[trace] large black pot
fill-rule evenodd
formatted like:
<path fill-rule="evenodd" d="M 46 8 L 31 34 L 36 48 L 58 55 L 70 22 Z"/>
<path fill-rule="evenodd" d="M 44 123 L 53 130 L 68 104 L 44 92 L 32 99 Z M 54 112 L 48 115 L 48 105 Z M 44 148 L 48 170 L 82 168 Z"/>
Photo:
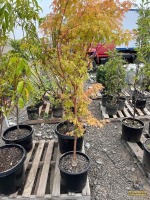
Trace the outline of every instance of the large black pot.
<path fill-rule="evenodd" d="M 146 104 L 146 99 L 138 99 L 136 102 L 136 108 L 143 109 L 145 108 Z"/>
<path fill-rule="evenodd" d="M 81 192 L 85 186 L 86 185 L 87 177 L 87 172 L 89 168 L 90 164 L 90 160 L 89 160 L 88 156 L 81 152 L 77 152 L 77 154 L 79 154 L 83 156 L 87 159 L 88 163 L 88 167 L 79 173 L 73 173 L 66 171 L 63 169 L 62 169 L 60 164 L 62 159 L 64 159 L 62 158 L 70 154 L 74 155 L 73 154 L 73 152 L 68 152 L 64 154 L 63 154 L 59 161 L 59 166 L 61 177 L 61 184 L 66 188 L 68 192 Z"/>
<path fill-rule="evenodd" d="M 29 106 L 25 109 L 27 109 L 27 113 L 29 121 L 30 120 L 34 120 L 39 118 L 39 106 L 34 106 L 36 107 L 30 106 Z"/>
<path fill-rule="evenodd" d="M 132 120 L 134 119 L 132 118 L 126 118 L 122 120 L 122 139 L 129 142 L 134 142 L 132 143 L 137 142 L 139 142 L 143 131 L 144 126 L 144 122 L 140 121 L 142 120 L 135 119 L 135 121 L 139 122 L 141 125 L 141 127 L 137 128 L 128 126 L 124 121 L 127 119 Z"/>
<path fill-rule="evenodd" d="M 14 147 L 19 148 L 22 152 L 23 155 L 21 159 L 15 166 L 8 170 L 3 172 L 0 172 L 0 194 L 8 195 L 13 193 L 15 192 L 23 186 L 24 182 L 25 175 L 24 168 L 24 162 L 26 158 L 26 153 L 25 149 L 21 146 L 16 144 L 8 144 L 10 145 L 5 145 L 0 147 L 0 149 L 8 148 L 10 147 Z"/>
<path fill-rule="evenodd" d="M 150 146 L 150 139 L 148 139 L 144 142 L 143 147 L 144 150 L 143 155 L 143 165 L 146 170 L 150 171 L 150 148 L 148 149 L 146 145 L 148 142 Z"/>
<path fill-rule="evenodd" d="M 63 114 L 63 108 L 62 107 L 58 107 L 57 109 L 57 107 L 53 107 L 52 109 L 53 117 L 60 118 L 62 118 Z"/>
<path fill-rule="evenodd" d="M 112 100 L 112 96 L 104 94 L 102 96 L 102 106 L 105 107 L 106 106 L 106 102 L 110 100 L 111 98 Z"/>
<path fill-rule="evenodd" d="M 55 132 L 57 134 L 59 147 L 60 151 L 62 154 L 67 152 L 69 151 L 73 151 L 74 143 L 74 136 L 70 136 L 63 134 L 58 131 L 59 127 L 63 126 L 65 124 L 66 126 L 67 122 L 61 122 L 63 123 L 59 123 L 56 127 Z M 79 137 L 81 138 L 77 138 L 77 145 L 76 147 L 77 151 L 81 151 L 82 150 L 83 138 L 84 137 Z"/>
<path fill-rule="evenodd" d="M 5 135 L 10 131 L 17 129 L 17 126 L 13 126 L 8 128 L 2 133 L 2 137 L 3 141 L 5 141 L 6 144 L 11 144 L 13 143 L 18 144 L 24 147 L 27 152 L 31 150 L 32 148 L 32 142 L 33 138 L 32 140 L 33 128 L 31 126 L 27 125 L 19 125 L 19 128 L 22 129 L 26 129 L 30 131 L 29 135 L 26 136 L 20 139 L 13 140 L 9 139 L 6 139 Z"/>
<path fill-rule="evenodd" d="M 118 104 L 111 104 L 110 102 L 106 102 L 106 113 L 109 115 L 116 115 L 118 110 Z"/>
<path fill-rule="evenodd" d="M 123 110 L 125 106 L 125 104 L 126 98 L 124 97 L 119 97 L 117 101 L 118 106 L 118 110 Z"/>

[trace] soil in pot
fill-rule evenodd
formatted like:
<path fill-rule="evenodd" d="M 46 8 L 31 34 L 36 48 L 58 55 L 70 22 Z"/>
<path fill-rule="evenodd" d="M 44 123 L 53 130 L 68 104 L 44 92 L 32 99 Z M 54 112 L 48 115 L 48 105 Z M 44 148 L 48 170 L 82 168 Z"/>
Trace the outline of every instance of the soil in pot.
<path fill-rule="evenodd" d="M 36 107 L 30 106 L 27 107 L 27 112 L 28 118 L 29 120 L 33 120 L 38 119 L 39 115 L 39 105 L 38 107 L 34 106 Z"/>
<path fill-rule="evenodd" d="M 74 125 L 72 123 L 62 122 L 63 123 L 59 123 L 56 128 L 55 133 L 57 134 L 59 146 L 60 152 L 63 153 L 70 151 L 73 151 L 74 141 L 74 136 L 71 136 L 65 133 L 67 133 L 73 131 L 74 131 Z M 76 145 L 77 151 L 81 151 L 82 150 L 83 138 L 84 137 L 81 137 L 77 139 L 77 147 Z"/>
<path fill-rule="evenodd" d="M 81 192 L 84 187 L 85 187 L 87 178 L 87 171 L 89 168 L 90 162 L 88 157 L 84 154 L 80 152 L 77 152 L 77 166 L 72 166 L 73 152 L 69 152 L 65 154 L 60 158 L 59 165 L 59 167 L 61 175 L 61 182 L 63 186 L 65 186 L 68 192 Z"/>
<path fill-rule="evenodd" d="M 147 139 L 144 144 L 143 147 L 144 151 L 143 156 L 143 164 L 144 168 L 150 172 L 150 139 Z"/>
<path fill-rule="evenodd" d="M 15 143 L 23 146 L 26 150 L 26 151 L 30 151 L 32 147 L 32 138 L 33 130 L 31 126 L 25 125 L 19 125 L 19 129 L 17 129 L 17 126 L 14 126 L 10 127 L 4 131 L 2 135 L 2 139 L 4 140 L 6 144 L 10 144 Z"/>
<path fill-rule="evenodd" d="M 123 119 L 122 122 L 122 139 L 129 142 L 139 142 L 141 137 L 144 126 L 144 124 L 141 120 L 135 119 L 134 120 L 134 124 L 133 122 L 133 118 L 125 118 L 127 119 Z"/>
<path fill-rule="evenodd" d="M 7 145 L 0 147 L 0 161 L 1 159 L 0 166 L 0 194 L 4 194 L 7 195 L 16 192 L 19 188 L 23 186 L 24 180 L 24 162 L 26 157 L 26 153 L 24 149 L 19 145 L 11 144 L 13 145 Z"/>

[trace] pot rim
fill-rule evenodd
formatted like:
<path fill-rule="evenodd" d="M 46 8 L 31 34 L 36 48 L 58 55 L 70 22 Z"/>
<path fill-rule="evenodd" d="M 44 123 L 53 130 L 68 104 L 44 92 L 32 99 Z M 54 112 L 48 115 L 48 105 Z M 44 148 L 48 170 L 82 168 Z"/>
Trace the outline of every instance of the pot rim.
<path fill-rule="evenodd" d="M 56 127 L 55 131 L 56 135 L 58 135 L 66 139 L 74 139 L 74 136 L 71 136 L 63 134 L 58 131 L 58 127 L 61 125 L 65 124 L 66 122 L 65 120 L 64 122 L 60 122 Z M 80 137 L 77 138 L 83 138 L 84 136 L 84 135 Z M 85 132 L 84 131 L 84 133 L 85 133 Z"/>
<path fill-rule="evenodd" d="M 146 144 L 147 141 L 150 141 L 150 138 L 147 138 L 145 142 L 143 144 L 144 149 L 149 153 L 150 153 L 150 150 L 147 149 Z"/>
<path fill-rule="evenodd" d="M 3 177 L 10 175 L 12 172 L 12 171 L 16 171 L 25 160 L 26 158 L 26 153 L 27 155 L 26 151 L 21 145 L 17 144 L 6 144 L 2 146 L 1 145 L 0 149 L 11 147 L 19 147 L 17 148 L 21 149 L 23 155 L 22 156 L 22 157 L 16 165 L 6 171 L 0 172 L 0 178 Z"/>
<path fill-rule="evenodd" d="M 73 151 L 68 151 L 70 152 L 67 152 L 63 154 L 62 155 L 59 160 L 58 166 L 61 171 L 67 174 L 74 175 L 74 176 L 82 174 L 88 170 L 90 166 L 90 159 L 85 153 L 78 151 L 76 151 L 76 154 L 79 154 L 84 156 L 88 161 L 88 167 L 80 172 L 76 173 L 69 172 L 62 169 L 60 165 L 60 162 L 62 158 L 69 154 L 73 154 Z"/>
<path fill-rule="evenodd" d="M 32 106 L 30 105 L 25 108 L 28 110 L 38 110 L 40 108 L 36 107 L 36 105 Z"/>
<path fill-rule="evenodd" d="M 130 128 L 137 129 L 145 128 L 143 127 L 145 126 L 144 122 L 138 119 L 135 119 L 135 121 L 141 122 L 139 123 L 143 126 L 141 127 L 133 127 L 129 126 L 123 122 L 125 121 L 123 120 L 129 119 L 133 120 L 133 118 L 131 117 L 127 117 L 123 119 L 122 120 L 122 124 Z"/>
<path fill-rule="evenodd" d="M 15 142 L 13 143 L 18 142 L 20 142 L 24 140 L 26 137 L 26 139 L 32 135 L 33 133 L 33 128 L 31 126 L 27 125 L 23 124 L 25 125 L 21 124 L 18 126 L 22 129 L 24 129 L 24 126 L 29 128 L 25 128 L 30 131 L 29 135 L 28 135 L 25 137 L 18 139 L 13 139 L 15 140 L 10 139 L 6 139 L 5 136 L 7 132 L 8 134 L 9 130 L 9 129 L 13 128 L 14 131 L 17 127 L 17 125 L 12 126 L 7 128 L 2 134 L 2 140 L 8 142 Z"/>

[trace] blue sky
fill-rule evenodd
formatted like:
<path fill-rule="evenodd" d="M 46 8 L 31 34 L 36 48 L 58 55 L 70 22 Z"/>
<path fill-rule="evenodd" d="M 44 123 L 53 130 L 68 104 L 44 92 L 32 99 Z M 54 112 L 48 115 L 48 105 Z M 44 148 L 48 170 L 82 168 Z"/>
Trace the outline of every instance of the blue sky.
<path fill-rule="evenodd" d="M 42 7 L 43 11 L 43 13 L 41 13 L 41 16 L 45 16 L 45 14 L 48 14 L 50 10 L 49 7 L 52 2 L 52 0 L 38 0 L 39 5 Z M 143 1 L 141 0 L 135 0 L 135 2 L 137 5 L 141 5 L 139 4 Z"/>

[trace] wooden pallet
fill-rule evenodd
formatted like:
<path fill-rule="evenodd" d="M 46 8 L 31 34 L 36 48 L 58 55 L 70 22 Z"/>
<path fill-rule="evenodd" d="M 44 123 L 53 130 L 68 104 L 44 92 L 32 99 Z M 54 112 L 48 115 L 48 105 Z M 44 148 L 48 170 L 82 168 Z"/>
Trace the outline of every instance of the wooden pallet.
<path fill-rule="evenodd" d="M 61 118 L 57 118 L 53 117 L 52 111 L 50 107 L 50 102 L 47 101 L 46 100 L 42 106 L 40 106 L 39 111 L 39 118 L 35 120 L 27 120 L 22 122 L 23 125 L 24 123 L 28 125 L 39 124 L 45 123 L 48 124 L 53 124 L 62 122 L 64 120 Z"/>
<path fill-rule="evenodd" d="M 90 192 L 89 181 L 87 181 L 87 183 L 85 187 L 81 193 L 69 193 L 65 192 L 64 188 L 61 187 L 60 175 L 58 167 L 58 162 L 61 155 L 59 151 L 58 144 L 58 143 L 53 140 L 41 140 L 39 141 L 34 141 L 32 150 L 27 154 L 27 157 L 25 163 L 25 182 L 23 188 L 22 188 L 17 192 L 9 196 L 0 196 L 0 199 L 4 200 L 5 199 L 11 200 L 16 198 L 22 200 L 26 198 L 27 199 L 38 200 L 47 200 L 45 199 L 54 200 L 90 200 Z"/>
<path fill-rule="evenodd" d="M 133 107 L 130 101 L 128 102 L 127 100 L 125 103 L 125 108 L 122 110 L 118 110 L 117 114 L 115 115 L 113 115 L 111 116 L 106 113 L 106 108 L 101 105 L 101 101 L 100 104 L 100 109 L 102 113 L 103 118 L 106 119 L 114 119 L 119 118 L 132 117 L 134 112 Z M 144 118 L 146 116 L 149 120 L 150 116 L 150 110 L 149 112 L 147 108 L 141 109 L 143 110 L 136 108 L 136 112 L 135 116 L 138 117 Z"/>
<path fill-rule="evenodd" d="M 143 157 L 143 144 L 147 138 L 150 138 L 150 135 L 146 134 L 142 134 L 140 141 L 141 142 L 136 143 L 132 143 L 122 140 L 121 140 L 122 142 L 125 146 L 134 159 L 136 159 L 137 163 L 138 166 L 143 174 L 146 178 L 149 184 L 150 184 L 150 172 L 147 171 L 144 167 L 142 163 Z"/>

